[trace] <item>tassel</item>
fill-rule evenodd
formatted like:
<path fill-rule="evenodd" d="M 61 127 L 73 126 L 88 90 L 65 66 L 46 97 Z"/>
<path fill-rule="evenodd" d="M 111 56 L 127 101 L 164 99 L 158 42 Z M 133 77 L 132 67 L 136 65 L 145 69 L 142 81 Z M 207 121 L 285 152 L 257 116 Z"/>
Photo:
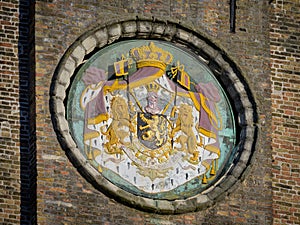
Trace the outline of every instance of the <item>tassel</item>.
<path fill-rule="evenodd" d="M 215 160 L 213 160 L 212 166 L 211 170 L 210 175 L 214 176 L 216 174 L 215 167 Z"/>
<path fill-rule="evenodd" d="M 103 172 L 102 168 L 98 163 L 98 170 L 101 174 Z"/>
<path fill-rule="evenodd" d="M 90 139 L 90 143 L 87 150 L 88 154 L 87 155 L 88 160 L 94 159 L 93 158 L 91 151 L 91 141 Z"/>
<path fill-rule="evenodd" d="M 205 173 L 203 176 L 202 182 L 203 184 L 207 184 L 207 179 Z"/>
<path fill-rule="evenodd" d="M 88 155 L 88 159 L 90 160 L 94 159 L 93 158 L 91 151 L 89 151 Z"/>

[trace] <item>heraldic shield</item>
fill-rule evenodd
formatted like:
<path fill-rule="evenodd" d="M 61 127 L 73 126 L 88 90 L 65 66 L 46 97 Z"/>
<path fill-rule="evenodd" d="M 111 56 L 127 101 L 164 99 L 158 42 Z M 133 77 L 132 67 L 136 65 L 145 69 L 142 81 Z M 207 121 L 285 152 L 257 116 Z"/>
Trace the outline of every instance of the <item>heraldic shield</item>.
<path fill-rule="evenodd" d="M 205 80 L 198 75 L 199 69 L 193 68 L 191 63 L 184 64 L 180 62 L 180 58 L 196 60 L 173 47 L 165 44 L 158 47 L 159 43 L 154 41 L 142 42 L 143 41 L 133 42 L 128 41 L 124 48 L 115 48 L 117 53 L 112 64 L 112 55 L 104 52 L 102 58 L 97 57 L 83 69 L 81 77 L 82 85 L 78 90 L 79 96 L 78 100 L 80 109 L 72 113 L 76 114 L 73 127 L 82 125 L 82 138 L 79 137 L 80 132 L 74 132 L 79 144 L 82 143 L 82 152 L 93 166 L 106 178 L 116 185 L 134 194 L 153 198 L 176 199 L 180 197 L 188 197 L 197 191 L 211 179 L 215 176 L 219 167 L 218 160 L 223 160 L 220 146 L 224 141 L 219 136 L 225 137 L 224 121 L 230 121 L 225 98 L 216 86 L 215 81 L 210 78 Z M 227 125 L 226 135 L 233 139 L 234 130 L 229 130 Z M 81 111 L 84 116 L 75 113 Z M 193 78 L 189 73 L 196 74 Z M 203 69 L 203 73 L 207 73 L 207 70 Z M 199 77 L 205 82 L 200 82 Z"/>
<path fill-rule="evenodd" d="M 142 113 L 138 113 L 137 120 L 137 135 L 140 142 L 146 147 L 150 149 L 155 149 L 159 148 L 165 144 L 167 140 L 168 136 L 168 128 L 167 119 L 165 115 L 158 114 Z"/>

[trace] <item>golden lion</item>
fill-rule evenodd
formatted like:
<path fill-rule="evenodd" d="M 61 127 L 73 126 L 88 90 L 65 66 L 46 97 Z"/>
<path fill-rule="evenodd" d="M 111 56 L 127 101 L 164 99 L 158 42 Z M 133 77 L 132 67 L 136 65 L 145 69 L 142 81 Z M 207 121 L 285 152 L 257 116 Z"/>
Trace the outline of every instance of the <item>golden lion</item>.
<path fill-rule="evenodd" d="M 102 133 L 107 136 L 108 142 L 104 145 L 107 150 L 108 153 L 113 154 L 118 153 L 122 153 L 122 150 L 120 148 L 120 144 L 125 146 L 129 144 L 130 142 L 130 132 L 134 132 L 134 128 L 131 124 L 130 122 L 129 109 L 127 104 L 125 100 L 120 96 L 116 96 L 112 99 L 111 103 L 111 107 L 112 121 L 107 130 L 105 131 L 101 130 Z"/>
<path fill-rule="evenodd" d="M 179 143 L 180 143 L 181 147 L 177 149 L 184 151 L 185 151 L 193 155 L 190 159 L 193 162 L 197 162 L 199 161 L 198 156 L 199 156 L 199 152 L 197 150 L 198 143 L 194 132 L 193 131 L 194 124 L 193 119 L 192 110 L 192 106 L 184 103 L 182 104 L 181 104 L 178 110 L 178 119 L 177 119 L 175 128 L 173 129 L 171 133 L 171 137 L 173 138 L 177 132 L 181 131 L 184 133 L 180 135 L 173 141 Z"/>

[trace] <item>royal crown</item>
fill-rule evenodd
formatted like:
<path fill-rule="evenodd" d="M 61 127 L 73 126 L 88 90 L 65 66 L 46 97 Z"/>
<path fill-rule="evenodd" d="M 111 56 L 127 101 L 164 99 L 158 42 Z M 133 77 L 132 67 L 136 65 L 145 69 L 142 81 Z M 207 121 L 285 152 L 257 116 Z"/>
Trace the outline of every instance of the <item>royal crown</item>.
<path fill-rule="evenodd" d="M 158 47 L 152 42 L 150 42 L 149 45 L 144 45 L 140 47 L 132 48 L 130 51 L 130 53 L 133 58 L 137 63 L 137 68 L 140 68 L 150 66 L 159 68 L 163 70 L 165 70 L 167 65 L 171 63 L 173 59 L 173 58 L 172 54 Z"/>
<path fill-rule="evenodd" d="M 146 88 L 149 94 L 149 92 L 153 92 L 157 93 L 160 87 L 159 86 L 157 83 L 151 82 L 153 83 L 150 83 L 146 85 Z"/>

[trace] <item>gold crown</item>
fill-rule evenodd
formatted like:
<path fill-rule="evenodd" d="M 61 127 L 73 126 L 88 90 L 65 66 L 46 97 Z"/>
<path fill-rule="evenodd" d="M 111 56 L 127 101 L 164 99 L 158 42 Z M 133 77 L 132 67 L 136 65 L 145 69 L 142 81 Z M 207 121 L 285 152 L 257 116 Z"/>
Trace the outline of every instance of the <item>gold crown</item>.
<path fill-rule="evenodd" d="M 150 83 L 146 85 L 146 88 L 149 94 L 149 92 L 153 92 L 157 93 L 160 87 L 159 86 L 157 83 L 151 82 L 153 83 Z"/>
<path fill-rule="evenodd" d="M 156 67 L 161 69 L 164 70 L 166 69 L 166 66 L 172 62 L 173 58 L 172 54 L 158 47 L 152 42 L 150 42 L 149 45 L 145 45 L 140 47 L 133 48 L 129 51 L 135 61 L 137 62 L 137 68 L 140 68 L 148 66 Z"/>

